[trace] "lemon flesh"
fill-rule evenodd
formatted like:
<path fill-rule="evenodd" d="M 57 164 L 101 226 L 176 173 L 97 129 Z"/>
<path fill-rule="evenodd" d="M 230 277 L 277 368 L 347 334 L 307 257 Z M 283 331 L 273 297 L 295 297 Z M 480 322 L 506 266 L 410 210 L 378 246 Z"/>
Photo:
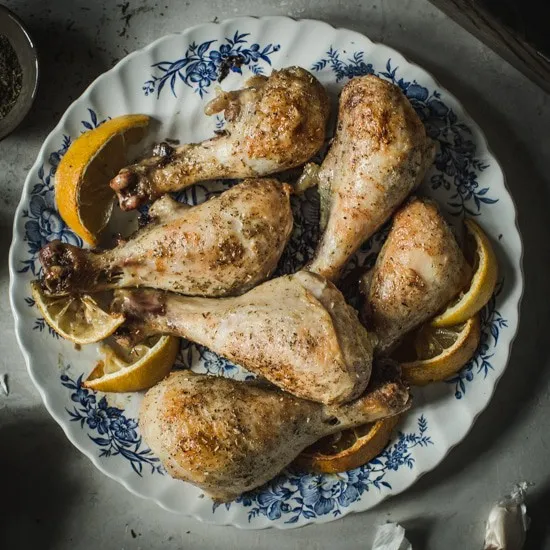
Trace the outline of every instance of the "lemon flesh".
<path fill-rule="evenodd" d="M 103 340 L 114 333 L 123 323 L 125 319 L 122 314 L 110 314 L 104 311 L 90 295 L 83 295 L 52 297 L 44 295 L 39 283 L 35 280 L 31 285 L 32 297 L 48 325 L 62 337 L 76 344 L 84 345 L 93 343 Z"/>
<path fill-rule="evenodd" d="M 323 473 L 337 473 L 347 471 L 362 466 L 380 454 L 390 440 L 393 430 L 399 421 L 400 415 L 396 415 L 376 422 L 363 425 L 353 429 L 349 429 L 323 438 L 303 451 L 296 461 L 297 465 L 308 470 Z"/>
<path fill-rule="evenodd" d="M 112 348 L 108 346 L 103 346 L 103 357 L 92 371 L 82 386 L 93 390 L 105 392 L 133 392 L 148 389 L 163 379 L 170 371 L 175 361 L 179 348 L 179 339 L 172 336 L 162 336 L 150 345 L 141 344 L 135 347 L 123 356 Z"/>
<path fill-rule="evenodd" d="M 473 356 L 479 344 L 481 332 L 479 316 L 475 315 L 464 323 L 453 327 L 437 327 L 427 324 L 407 337 L 393 355 L 400 363 L 404 381 L 412 385 L 425 385 L 432 382 L 445 380 L 462 368 Z"/>
<path fill-rule="evenodd" d="M 437 327 L 444 327 L 455 326 L 465 322 L 481 310 L 489 301 L 494 291 L 498 275 L 498 266 L 496 256 L 488 237 L 477 223 L 467 218 L 465 225 L 469 235 L 474 239 L 476 259 L 474 266 L 474 271 L 469 288 L 459 296 L 457 300 L 447 307 L 445 311 L 432 320 L 432 326 Z"/>
<path fill-rule="evenodd" d="M 108 120 L 98 127 L 82 134 L 73 142 L 60 162 L 55 174 L 55 194 L 57 207 L 62 218 L 72 230 L 90 245 L 97 246 L 99 235 L 109 221 L 116 195 L 109 185 L 110 180 L 128 163 L 127 154 L 127 146 L 138 143 L 144 136 L 151 117 L 144 115 L 125 115 Z"/>

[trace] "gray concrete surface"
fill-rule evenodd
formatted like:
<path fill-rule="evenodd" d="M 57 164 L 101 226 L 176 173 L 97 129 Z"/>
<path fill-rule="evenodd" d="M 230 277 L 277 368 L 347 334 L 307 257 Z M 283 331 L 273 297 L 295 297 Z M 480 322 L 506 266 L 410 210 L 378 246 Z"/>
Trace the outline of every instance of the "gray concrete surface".
<path fill-rule="evenodd" d="M 273 4 L 267 0 L 181 1 L 130 0 L 126 14 L 134 14 L 126 24 L 120 5 L 111 0 L 6 0 L 29 26 L 41 49 L 42 79 L 38 100 L 22 128 L 0 144 L 0 243 L 3 260 L 0 276 L 0 371 L 9 372 L 10 397 L 0 396 L 0 549 L 202 549 L 262 548 L 281 549 L 370 548 L 374 525 L 388 519 L 403 523 L 416 549 L 480 549 L 484 524 L 490 505 L 520 479 L 536 483 L 527 503 L 533 520 L 527 543 L 529 549 L 550 548 L 550 487 L 549 352 L 550 302 L 548 298 L 550 255 L 550 226 L 548 213 L 550 185 L 550 98 L 538 88 L 425 0 L 347 1 L 284 0 Z M 427 69 L 462 101 L 487 134 L 491 147 L 501 161 L 518 207 L 525 248 L 526 287 L 520 329 L 510 364 L 488 409 L 482 414 L 468 437 L 434 470 L 407 492 L 370 511 L 324 525 L 288 531 L 243 532 L 229 527 L 212 527 L 163 511 L 154 504 L 137 498 L 103 475 L 66 440 L 60 428 L 50 418 L 28 376 L 15 339 L 8 297 L 7 257 L 13 216 L 27 172 L 33 163 L 42 142 L 70 102 L 95 78 L 127 53 L 167 33 L 199 23 L 236 16 L 278 14 L 321 19 L 338 26 L 351 28 L 396 48 Z"/>

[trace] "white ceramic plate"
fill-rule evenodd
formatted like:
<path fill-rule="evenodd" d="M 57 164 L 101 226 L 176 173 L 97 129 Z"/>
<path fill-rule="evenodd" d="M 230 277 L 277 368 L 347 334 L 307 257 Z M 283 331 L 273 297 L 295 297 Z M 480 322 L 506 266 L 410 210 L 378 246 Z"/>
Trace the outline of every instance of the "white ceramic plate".
<path fill-rule="evenodd" d="M 471 427 L 477 415 L 485 408 L 506 365 L 518 321 L 518 308 L 522 292 L 521 245 L 513 202 L 506 188 L 503 174 L 480 131 L 455 98 L 426 73 L 395 51 L 354 32 L 333 28 L 325 23 L 277 18 L 239 18 L 219 24 L 206 24 L 160 39 L 141 51 L 131 54 L 95 81 L 81 97 L 72 104 L 46 140 L 27 179 L 16 217 L 10 258 L 12 303 L 18 337 L 30 374 L 51 414 L 64 430 L 68 438 L 102 471 L 136 494 L 151 499 L 167 509 L 218 524 L 232 524 L 242 528 L 289 527 L 332 520 L 354 511 L 363 511 L 410 486 L 423 473 L 434 468 Z M 205 102 L 212 97 L 221 61 L 229 55 L 241 55 L 243 73 L 233 72 L 222 82 L 225 89 L 236 88 L 253 72 L 269 73 L 273 69 L 297 64 L 312 71 L 334 95 L 352 76 L 373 73 L 397 83 L 413 103 L 439 147 L 435 164 L 420 191 L 437 199 L 451 221 L 460 222 L 464 216 L 474 216 L 492 238 L 500 260 L 501 274 L 497 292 L 482 314 L 483 336 L 476 356 L 454 379 L 414 392 L 414 406 L 400 425 L 400 432 L 380 457 L 364 467 L 339 475 L 307 475 L 288 471 L 265 487 L 228 505 L 216 506 L 195 487 L 168 477 L 142 439 L 136 421 L 141 394 L 105 396 L 80 388 L 80 380 L 92 367 L 98 351 L 92 346 L 81 351 L 50 333 L 30 299 L 29 282 L 41 273 L 36 252 L 52 238 L 80 245 L 80 239 L 67 229 L 54 208 L 53 189 L 56 166 L 73 138 L 107 118 L 128 113 L 147 113 L 160 122 L 151 131 L 150 142 L 170 137 L 186 142 L 203 140 L 224 124 L 221 118 L 207 118 L 202 112 Z M 296 231 L 282 263 L 283 270 L 293 270 L 310 254 L 317 235 L 318 208 L 314 190 L 305 201 L 295 203 Z M 238 369 L 203 348 L 185 344 L 180 361 L 198 371 L 242 377 Z M 229 184 L 197 185 L 180 196 L 193 203 Z M 381 238 L 367 242 L 352 265 L 372 263 Z"/>

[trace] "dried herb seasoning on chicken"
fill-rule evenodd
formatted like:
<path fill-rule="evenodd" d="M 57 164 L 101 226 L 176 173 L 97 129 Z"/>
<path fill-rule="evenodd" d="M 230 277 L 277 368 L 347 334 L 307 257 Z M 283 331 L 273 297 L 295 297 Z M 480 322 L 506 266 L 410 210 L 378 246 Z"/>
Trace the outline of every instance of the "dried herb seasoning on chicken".
<path fill-rule="evenodd" d="M 262 376 L 274 384 L 299 397 L 328 404 L 345 402 L 358 397 L 366 387 L 371 374 L 373 341 L 358 319 L 357 312 L 347 305 L 342 295 L 333 284 L 315 274 L 301 271 L 296 274 L 273 279 L 236 298 L 193 298 L 144 289 L 118 291 L 112 308 L 127 316 L 129 337 L 135 336 L 138 340 L 152 334 L 172 334 L 203 345 L 249 370 Z"/>
<path fill-rule="evenodd" d="M 347 262 L 363 242 L 375 233 L 407 197 L 421 182 L 428 167 L 432 164 L 435 152 L 434 142 L 427 136 L 424 126 L 408 100 L 398 86 L 370 74 L 369 76 L 354 78 L 344 86 L 341 94 L 338 120 L 335 138 L 317 174 L 322 205 L 329 213 L 322 212 L 321 218 L 327 224 L 309 269 L 335 281 Z"/>
<path fill-rule="evenodd" d="M 43 268 L 43 286 L 49 294 L 58 295 L 136 286 L 147 286 L 191 295 L 218 296 L 240 294 L 269 277 L 275 268 L 292 230 L 293 222 L 289 196 L 291 187 L 272 179 L 251 179 L 243 182 L 207 202 L 194 206 L 178 203 L 168 195 L 155 202 L 149 210 L 149 223 L 111 250 L 88 250 L 58 241 L 49 242 L 39 253 Z"/>
<path fill-rule="evenodd" d="M 176 191 L 202 181 L 213 179 L 227 179 L 263 176 L 283 171 L 303 164 L 316 154 L 323 146 L 329 113 L 329 101 L 325 89 L 311 73 L 299 67 L 290 67 L 273 72 L 269 77 L 257 75 L 248 80 L 244 89 L 221 93 L 206 106 L 205 113 L 211 115 L 223 111 L 227 123 L 223 134 L 203 142 L 183 145 L 172 149 L 169 156 L 154 156 L 122 169 L 112 181 L 110 186 L 117 192 L 121 209 L 130 210 L 167 192 Z"/>

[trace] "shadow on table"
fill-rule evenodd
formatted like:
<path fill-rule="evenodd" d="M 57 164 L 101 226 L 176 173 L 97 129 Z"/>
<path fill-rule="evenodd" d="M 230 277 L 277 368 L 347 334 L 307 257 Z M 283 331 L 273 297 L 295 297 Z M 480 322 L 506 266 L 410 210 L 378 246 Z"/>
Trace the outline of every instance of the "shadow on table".
<path fill-rule="evenodd" d="M 110 67 L 111 63 L 107 61 L 105 51 L 101 50 L 85 35 L 67 27 L 60 21 L 52 21 L 45 25 L 40 25 L 28 19 L 29 30 L 35 41 L 39 53 L 40 77 L 37 97 L 29 114 L 14 135 L 21 140 L 27 135 L 32 136 L 38 132 L 44 135 L 53 128 L 72 101 L 79 97 L 92 81 Z"/>
<path fill-rule="evenodd" d="M 62 430 L 37 409 L 29 411 L 20 411 L 21 416 L 4 425 L 0 416 L 0 470 L 1 474 L 0 509 L 0 549 L 37 548 L 47 550 L 56 547 L 65 522 L 71 515 L 71 506 L 81 498 L 77 489 L 74 478 L 66 468 L 69 461 L 69 455 L 74 452 L 70 443 L 63 434 Z"/>
<path fill-rule="evenodd" d="M 527 497 L 527 511 L 528 515 L 531 519 L 531 525 L 528 532 L 524 550 L 539 550 L 546 547 L 546 545 L 550 539 L 550 521 L 549 517 L 550 505 L 550 486 L 548 486 L 540 491 L 535 491 L 533 495 Z"/>

